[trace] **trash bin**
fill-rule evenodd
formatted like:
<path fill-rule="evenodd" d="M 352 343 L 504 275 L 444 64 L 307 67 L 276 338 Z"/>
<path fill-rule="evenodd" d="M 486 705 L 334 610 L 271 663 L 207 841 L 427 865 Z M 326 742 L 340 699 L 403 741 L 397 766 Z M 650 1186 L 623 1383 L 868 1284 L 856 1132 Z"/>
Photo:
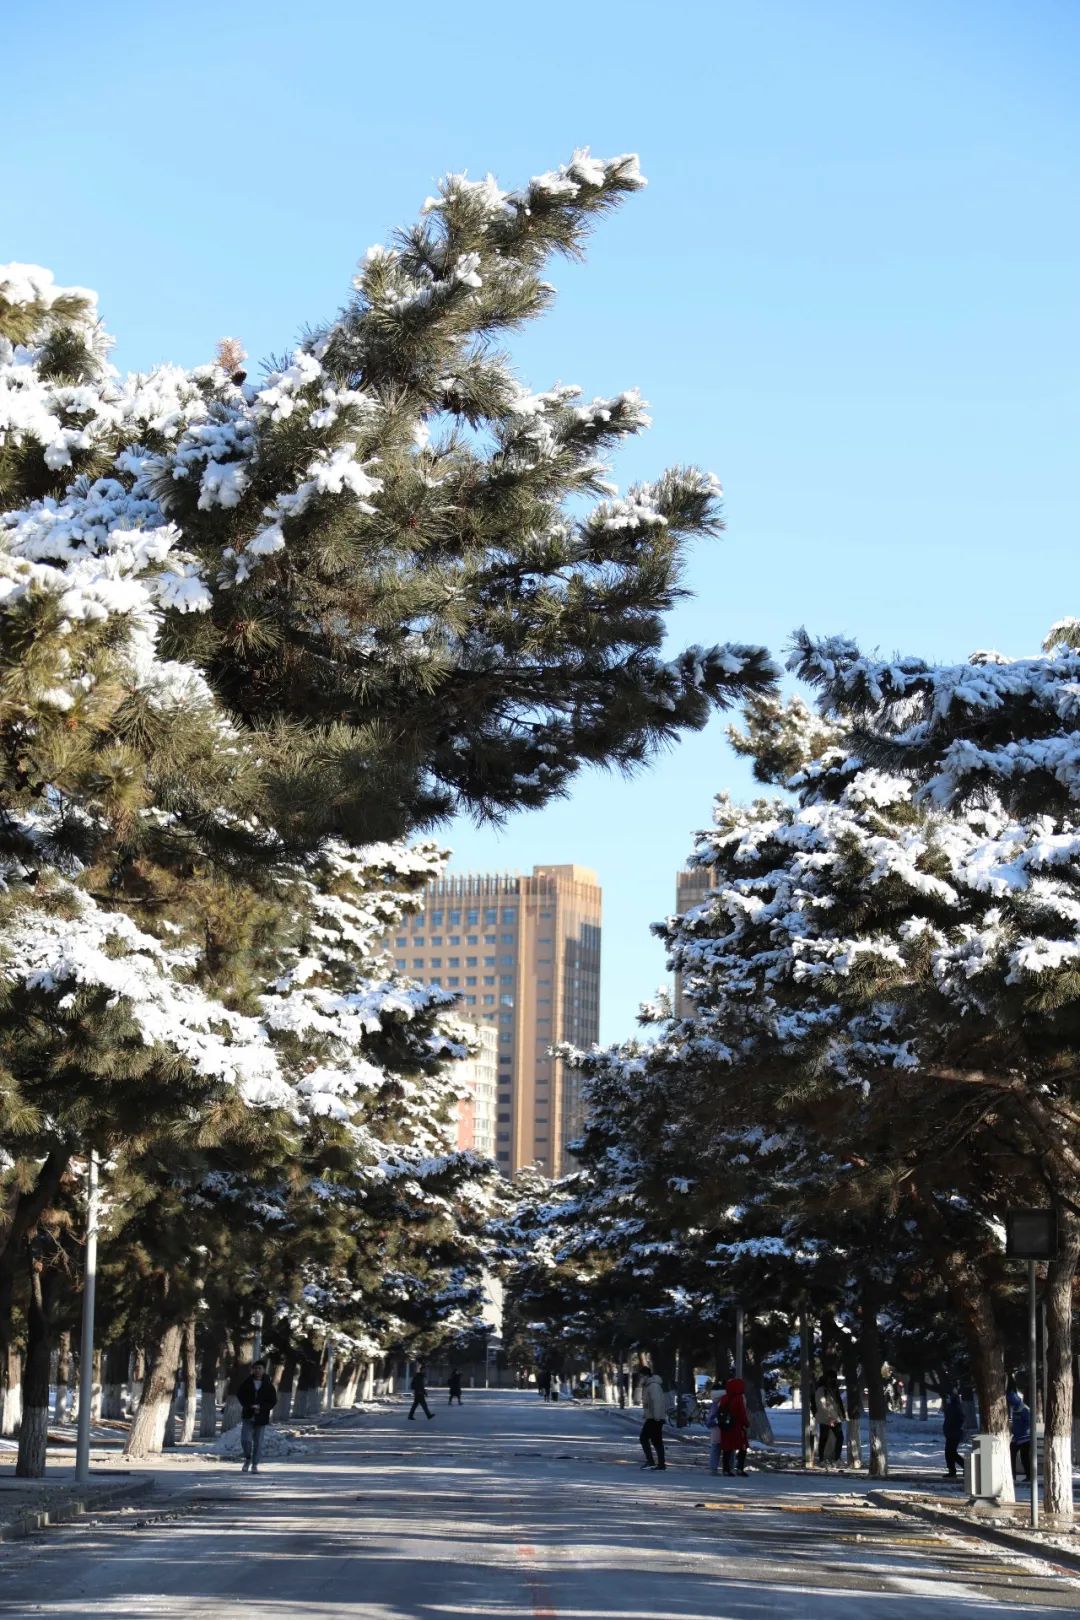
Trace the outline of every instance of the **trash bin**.
<path fill-rule="evenodd" d="M 964 1461 L 964 1483 L 970 1497 L 974 1499 L 993 1500 L 1001 1496 L 1004 1483 L 1004 1464 L 1003 1447 L 996 1443 L 993 1436 L 986 1434 L 976 1434 L 971 1441 L 971 1449 Z"/>

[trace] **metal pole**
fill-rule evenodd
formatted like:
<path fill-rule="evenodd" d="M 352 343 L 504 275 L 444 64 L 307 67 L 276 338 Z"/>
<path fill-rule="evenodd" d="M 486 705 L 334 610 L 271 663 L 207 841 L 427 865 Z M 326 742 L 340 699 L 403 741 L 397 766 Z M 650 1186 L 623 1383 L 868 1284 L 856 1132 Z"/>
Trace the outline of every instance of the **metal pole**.
<path fill-rule="evenodd" d="M 1030 1524 L 1033 1529 L 1039 1526 L 1039 1491 L 1037 1429 L 1036 1425 L 1038 1362 L 1036 1266 L 1035 1260 L 1029 1260 L 1029 1398 L 1031 1429 L 1030 1453 L 1031 1457 L 1031 1495 Z"/>
<path fill-rule="evenodd" d="M 98 1177 L 99 1169 L 97 1154 L 91 1149 L 88 1162 L 86 1221 L 86 1246 L 84 1272 L 84 1290 L 79 1372 L 79 1400 L 76 1455 L 76 1478 L 79 1483 L 88 1482 L 90 1475 L 90 1438 L 93 1392 L 94 1329 L 99 1211 Z"/>
<path fill-rule="evenodd" d="M 735 1316 L 735 1376 L 741 1379 L 744 1377 L 744 1350 L 745 1328 L 745 1313 L 742 1305 L 737 1305 Z"/>

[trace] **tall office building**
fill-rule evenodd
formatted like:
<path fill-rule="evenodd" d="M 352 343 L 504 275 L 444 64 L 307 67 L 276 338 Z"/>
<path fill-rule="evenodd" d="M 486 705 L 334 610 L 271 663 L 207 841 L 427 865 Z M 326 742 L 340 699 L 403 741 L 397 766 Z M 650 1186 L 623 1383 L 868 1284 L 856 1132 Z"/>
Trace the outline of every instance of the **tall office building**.
<path fill-rule="evenodd" d="M 481 1024 L 471 1021 L 462 1025 L 462 1031 L 469 1044 L 477 1049 L 459 1064 L 456 1075 L 468 1095 L 459 1100 L 457 1118 L 457 1144 L 459 1148 L 472 1150 L 492 1160 L 496 1154 L 497 1075 L 498 1070 L 497 1031 L 489 1024 Z"/>
<path fill-rule="evenodd" d="M 676 879 L 676 915 L 681 916 L 702 902 L 715 885 L 715 867 L 697 867 L 680 871 Z M 694 1006 L 685 991 L 681 974 L 677 970 L 674 981 L 673 1007 L 676 1016 L 682 1018 L 690 1016 Z"/>
<path fill-rule="evenodd" d="M 418 979 L 458 992 L 462 1017 L 496 1029 L 497 1050 L 496 1163 L 508 1174 L 529 1163 L 551 1176 L 573 1167 L 565 1146 L 581 1128 L 582 1114 L 576 1075 L 548 1055 L 549 1048 L 564 1042 L 585 1048 L 599 1039 L 601 892 L 595 873 L 575 865 L 538 865 L 530 875 L 504 874 L 449 875 L 426 886 L 422 910 L 386 941 L 399 969 Z"/>

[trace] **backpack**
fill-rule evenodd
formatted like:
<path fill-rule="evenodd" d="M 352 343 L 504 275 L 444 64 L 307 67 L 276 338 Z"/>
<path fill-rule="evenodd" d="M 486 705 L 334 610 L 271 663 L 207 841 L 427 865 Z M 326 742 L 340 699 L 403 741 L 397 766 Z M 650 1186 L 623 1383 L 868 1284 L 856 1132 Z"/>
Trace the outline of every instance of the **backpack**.
<path fill-rule="evenodd" d="M 734 1415 L 727 1406 L 721 1405 L 714 1409 L 708 1420 L 708 1426 L 723 1431 L 728 1431 L 734 1427 Z"/>

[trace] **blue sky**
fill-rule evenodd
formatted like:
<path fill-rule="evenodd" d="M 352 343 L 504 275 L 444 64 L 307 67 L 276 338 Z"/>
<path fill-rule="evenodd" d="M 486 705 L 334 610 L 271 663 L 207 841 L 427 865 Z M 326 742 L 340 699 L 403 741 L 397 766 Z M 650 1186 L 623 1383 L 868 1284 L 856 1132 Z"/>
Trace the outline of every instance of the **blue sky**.
<path fill-rule="evenodd" d="M 183 9 L 117 0 L 43 7 L 16 0 L 5 15 L 5 257 L 49 264 L 59 279 L 97 287 L 122 367 L 209 359 L 219 335 L 238 334 L 254 358 L 283 351 L 304 324 L 336 310 L 358 255 L 410 217 L 445 170 L 493 171 L 509 186 L 589 145 L 601 155 L 638 150 L 651 187 L 600 227 L 586 267 L 555 265 L 556 312 L 513 345 L 522 374 L 535 387 L 572 380 L 591 394 L 637 384 L 650 400 L 656 427 L 617 465 L 623 483 L 679 460 L 713 468 L 726 487 L 728 535 L 694 554 L 686 579 L 695 596 L 672 618 L 672 643 L 754 640 L 780 650 L 795 625 L 857 635 L 866 645 L 957 659 L 978 646 L 1029 652 L 1055 617 L 1080 611 L 1075 575 L 1080 131 L 1080 10 L 1072 0 L 893 0 L 766 0 L 572 4 L 375 7 L 365 3 L 191 0 Z M 664 978 L 663 958 L 647 927 L 673 905 L 674 876 L 717 790 L 752 791 L 716 720 L 631 783 L 598 773 L 581 780 L 570 801 L 513 821 L 503 833 L 454 826 L 457 868 L 530 868 L 534 862 L 577 860 L 598 870 L 605 889 L 604 1038 L 631 1032 L 637 1003 Z"/>

